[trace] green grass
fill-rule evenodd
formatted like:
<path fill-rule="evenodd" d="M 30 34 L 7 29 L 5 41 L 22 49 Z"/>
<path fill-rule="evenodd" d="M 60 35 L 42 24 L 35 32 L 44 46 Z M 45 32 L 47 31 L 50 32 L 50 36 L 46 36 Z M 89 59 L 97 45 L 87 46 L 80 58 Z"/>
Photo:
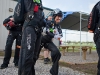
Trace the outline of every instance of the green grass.
<path fill-rule="evenodd" d="M 92 46 L 92 49 L 90 50 L 95 51 L 96 49 L 95 44 L 92 42 L 83 42 L 82 41 L 81 46 Z M 67 42 L 63 45 L 67 46 L 80 46 L 80 44 L 81 43 L 77 42 L 72 43 L 74 42 L 67 43 Z M 79 48 L 75 48 L 74 51 L 76 52 L 81 50 Z M 68 50 L 69 51 L 73 51 L 71 47 L 69 47 Z M 61 51 L 62 51 L 61 47 L 60 50 Z"/>
<path fill-rule="evenodd" d="M 64 45 L 71 46 L 80 46 L 80 43 L 79 42 L 73 43 L 74 42 L 69 43 L 65 42 L 67 43 L 64 43 Z M 81 46 L 91 46 L 95 47 L 95 44 L 93 43 L 89 43 L 85 42 L 83 43 L 82 41 Z"/>
<path fill-rule="evenodd" d="M 80 52 L 80 48 L 74 48 L 74 52 Z M 73 52 L 73 49 L 72 48 L 68 48 L 68 52 Z M 92 48 L 91 51 L 96 51 L 96 48 Z M 60 48 L 60 51 L 62 51 L 62 48 Z M 66 50 L 67 52 L 67 49 Z"/>

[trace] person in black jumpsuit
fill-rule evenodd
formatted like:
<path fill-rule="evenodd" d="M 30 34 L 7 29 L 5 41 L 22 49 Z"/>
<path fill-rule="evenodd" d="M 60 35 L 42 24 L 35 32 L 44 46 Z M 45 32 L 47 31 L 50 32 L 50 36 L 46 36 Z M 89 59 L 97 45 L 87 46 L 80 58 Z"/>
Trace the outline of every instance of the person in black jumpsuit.
<path fill-rule="evenodd" d="M 59 50 L 53 42 L 52 39 L 55 39 L 60 40 L 60 39 L 62 36 L 62 32 L 61 28 L 59 24 L 61 22 L 62 18 L 63 14 L 62 16 L 62 11 L 58 9 L 54 10 L 56 11 L 52 11 L 54 12 L 53 15 L 53 19 L 55 20 L 51 21 L 49 21 L 51 20 L 47 21 L 45 31 L 44 29 L 44 33 L 45 33 L 47 34 L 43 36 L 41 40 L 41 44 L 40 51 L 43 46 L 45 46 L 43 47 L 51 51 L 51 56 L 53 64 L 51 70 L 50 68 L 50 73 L 53 75 L 58 75 L 59 66 L 59 62 L 61 55 L 60 51 Z"/>
<path fill-rule="evenodd" d="M 3 21 L 3 25 L 7 28 L 8 31 L 9 29 L 9 32 L 6 43 L 5 49 L 5 53 L 3 63 L 0 68 L 3 69 L 7 67 L 8 67 L 9 62 L 11 57 L 12 51 L 12 46 L 15 39 L 16 39 L 15 51 L 14 60 L 14 64 L 16 68 L 18 65 L 19 57 L 19 53 L 21 44 L 22 30 L 22 24 L 19 24 L 12 22 L 13 17 L 12 19 L 13 16 L 11 16 L 7 18 Z"/>
<path fill-rule="evenodd" d="M 41 36 L 42 28 L 44 24 L 41 23 L 44 21 L 44 17 L 42 5 L 42 1 L 40 0 L 21 0 L 21 2 L 19 1 L 15 8 L 15 12 L 14 17 L 15 22 L 16 22 L 20 19 L 15 18 L 18 16 L 21 17 L 22 15 L 20 14 L 24 14 L 25 17 L 21 20 L 25 19 L 23 26 L 23 30 L 22 39 L 21 46 L 20 55 L 18 69 L 18 75 L 35 75 L 35 71 L 34 66 L 38 57 L 39 48 L 41 40 Z M 22 5 L 24 7 L 20 8 L 21 9 L 18 8 Z M 22 13 L 19 13 L 19 11 L 20 10 L 22 10 Z M 19 9 L 18 11 L 17 9 L 18 9 Z"/>
<path fill-rule="evenodd" d="M 98 58 L 98 62 L 97 69 L 98 67 L 97 75 L 100 75 L 100 1 L 97 3 L 96 3 L 91 12 L 89 17 L 88 24 L 88 29 L 90 33 L 94 33 L 94 41 L 96 45 L 96 48 L 99 59 Z"/>

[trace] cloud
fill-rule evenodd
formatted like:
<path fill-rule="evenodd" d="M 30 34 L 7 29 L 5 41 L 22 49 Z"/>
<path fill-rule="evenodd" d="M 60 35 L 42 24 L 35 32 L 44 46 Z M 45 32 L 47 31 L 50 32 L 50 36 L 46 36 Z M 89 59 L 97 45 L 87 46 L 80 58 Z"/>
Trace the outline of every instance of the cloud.
<path fill-rule="evenodd" d="M 93 3 L 89 5 L 89 10 L 92 10 L 93 6 L 94 8 L 95 3 Z"/>

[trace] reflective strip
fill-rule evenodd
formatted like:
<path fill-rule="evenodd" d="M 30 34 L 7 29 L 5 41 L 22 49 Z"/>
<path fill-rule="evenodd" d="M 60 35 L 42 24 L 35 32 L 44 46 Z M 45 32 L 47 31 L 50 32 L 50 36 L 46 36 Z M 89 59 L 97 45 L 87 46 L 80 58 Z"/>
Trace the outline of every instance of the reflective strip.
<path fill-rule="evenodd" d="M 89 29 L 91 26 L 92 20 L 92 16 L 93 16 L 91 12 L 90 14 L 88 26 Z"/>
<path fill-rule="evenodd" d="M 53 32 L 53 30 L 54 29 L 50 28 L 50 32 Z"/>
<path fill-rule="evenodd" d="M 33 0 L 33 2 L 40 3 L 40 0 Z"/>

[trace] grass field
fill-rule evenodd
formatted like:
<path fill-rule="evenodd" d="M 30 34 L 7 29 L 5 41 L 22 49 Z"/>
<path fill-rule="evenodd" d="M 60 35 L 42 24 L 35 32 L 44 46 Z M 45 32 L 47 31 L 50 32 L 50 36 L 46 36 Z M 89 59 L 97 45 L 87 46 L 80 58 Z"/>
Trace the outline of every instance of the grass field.
<path fill-rule="evenodd" d="M 81 42 L 76 42 L 72 43 L 74 42 L 67 43 L 69 42 L 64 42 L 60 45 L 69 46 L 79 46 L 79 47 L 82 46 L 91 46 L 93 48 L 90 50 L 95 51 L 96 49 L 95 44 L 92 42 L 88 43 L 90 42 L 86 43 L 88 42 L 82 42 L 80 46 L 80 43 Z M 74 51 L 77 52 L 81 50 L 79 48 L 75 48 Z M 69 47 L 68 50 L 69 52 L 73 51 L 72 48 L 73 47 Z M 62 50 L 62 48 L 59 49 Z"/>

